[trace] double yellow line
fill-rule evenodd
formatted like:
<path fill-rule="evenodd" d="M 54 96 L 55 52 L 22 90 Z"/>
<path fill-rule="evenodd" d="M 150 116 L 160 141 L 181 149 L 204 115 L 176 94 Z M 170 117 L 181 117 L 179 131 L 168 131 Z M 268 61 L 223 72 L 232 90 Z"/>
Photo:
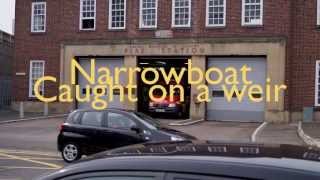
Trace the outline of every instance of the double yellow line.
<path fill-rule="evenodd" d="M 34 167 L 35 168 L 52 169 L 59 169 L 63 167 L 56 164 L 44 162 L 36 160 L 30 159 L 32 158 L 21 157 L 13 155 L 11 155 L 5 152 L 1 151 L 0 152 L 0 156 L 12 159 L 28 162 L 41 165 L 46 167 Z M 33 168 L 31 167 L 20 167 L 21 168 Z M 10 168 L 9 166 L 6 168 Z M 20 168 L 18 167 L 14 167 L 17 168 Z M 15 168 L 13 167 L 11 167 L 11 168 Z"/>

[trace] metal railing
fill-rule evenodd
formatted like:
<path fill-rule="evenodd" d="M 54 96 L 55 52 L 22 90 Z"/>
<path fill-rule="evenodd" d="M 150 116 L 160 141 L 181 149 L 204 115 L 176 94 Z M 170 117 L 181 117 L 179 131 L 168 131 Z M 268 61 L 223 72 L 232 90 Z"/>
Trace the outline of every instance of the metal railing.
<path fill-rule="evenodd" d="M 0 109 L 2 109 L 2 108 L 10 106 L 11 102 L 11 83 L 12 83 L 11 79 L 7 78 L 0 77 Z"/>
<path fill-rule="evenodd" d="M 9 34 L 2 31 L 0 31 L 0 44 L 4 44 L 10 47 L 13 47 L 14 43 L 14 36 Z"/>

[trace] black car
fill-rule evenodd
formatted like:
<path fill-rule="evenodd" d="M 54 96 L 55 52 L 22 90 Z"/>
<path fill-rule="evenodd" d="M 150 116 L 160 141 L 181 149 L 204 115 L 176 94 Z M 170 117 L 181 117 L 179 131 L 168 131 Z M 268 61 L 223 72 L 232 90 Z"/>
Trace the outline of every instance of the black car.
<path fill-rule="evenodd" d="M 195 139 L 194 137 L 178 131 L 174 130 L 162 125 L 157 121 L 146 115 L 138 112 L 118 109 L 108 109 L 103 111 L 87 110 L 77 110 L 71 113 L 66 120 L 61 126 L 58 138 L 58 149 L 61 153 L 63 158 L 66 162 L 72 162 L 81 158 L 82 155 L 88 155 L 115 148 L 150 141 L 179 141 L 187 139 Z"/>
<path fill-rule="evenodd" d="M 83 161 L 67 167 L 46 177 L 40 178 L 40 180 L 123 180 L 241 180 L 248 179 L 255 180 L 259 179 L 272 180 L 320 180 L 320 150 L 315 148 L 286 145 L 274 145 L 270 146 L 257 144 L 221 143 L 181 141 L 183 142 L 153 143 L 149 143 L 131 146 L 100 153 L 83 160 Z"/>

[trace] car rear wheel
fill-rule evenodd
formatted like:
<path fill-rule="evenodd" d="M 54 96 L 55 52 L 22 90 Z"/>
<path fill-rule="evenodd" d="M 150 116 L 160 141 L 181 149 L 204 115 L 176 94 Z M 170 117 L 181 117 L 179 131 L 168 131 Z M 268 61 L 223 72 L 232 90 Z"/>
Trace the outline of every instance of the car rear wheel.
<path fill-rule="evenodd" d="M 80 149 L 78 145 L 74 143 L 67 143 L 63 146 L 62 153 L 62 157 L 67 163 L 71 163 L 75 161 L 80 159 L 82 155 Z"/>

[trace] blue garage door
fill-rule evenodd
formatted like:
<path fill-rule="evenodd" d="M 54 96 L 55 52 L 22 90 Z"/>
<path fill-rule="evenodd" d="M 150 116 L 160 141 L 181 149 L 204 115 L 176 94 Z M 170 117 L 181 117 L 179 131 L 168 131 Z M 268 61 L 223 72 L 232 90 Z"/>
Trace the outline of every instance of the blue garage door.
<path fill-rule="evenodd" d="M 207 116 L 206 114 L 208 120 L 229 121 L 254 122 L 259 122 L 264 121 L 265 101 L 257 103 L 250 101 L 246 93 L 242 102 L 238 102 L 236 96 L 233 97 L 231 102 L 228 102 L 221 86 L 222 84 L 213 86 L 211 84 L 209 87 L 212 101 L 209 103 L 207 103 Z M 213 66 L 224 70 L 226 68 L 231 66 L 236 68 L 239 70 L 244 64 L 252 68 L 252 71 L 247 74 L 247 79 L 253 81 L 254 84 L 258 84 L 262 86 L 264 91 L 266 79 L 266 59 L 262 57 L 252 58 L 253 57 L 245 58 L 223 58 L 209 58 L 207 63 L 209 68 Z M 238 73 L 240 85 L 239 83 L 238 87 L 239 89 L 243 88 L 241 80 L 242 78 L 241 73 Z M 256 96 L 263 96 L 262 94 Z"/>

